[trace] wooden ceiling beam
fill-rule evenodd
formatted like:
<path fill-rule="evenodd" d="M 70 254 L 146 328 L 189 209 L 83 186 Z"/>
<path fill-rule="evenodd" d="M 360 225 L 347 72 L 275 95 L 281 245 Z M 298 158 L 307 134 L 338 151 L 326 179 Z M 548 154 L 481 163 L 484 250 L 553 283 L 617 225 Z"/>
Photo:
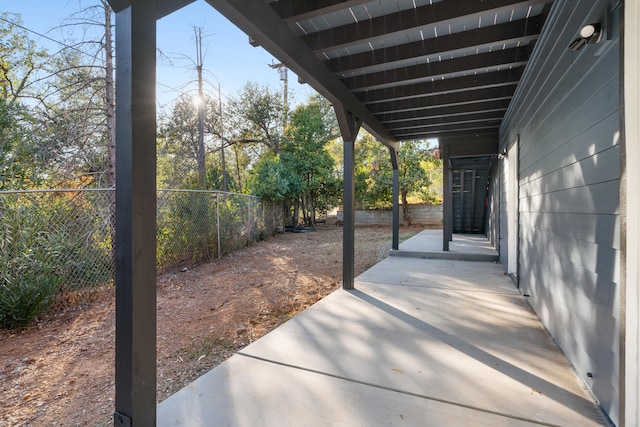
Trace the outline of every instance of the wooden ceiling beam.
<path fill-rule="evenodd" d="M 336 74 L 365 71 L 370 72 L 375 71 L 380 67 L 391 67 L 396 68 L 413 64 L 417 61 L 438 55 L 446 56 L 471 49 L 482 49 L 502 43 L 520 42 L 524 44 L 537 39 L 541 30 L 540 20 L 537 16 L 525 19 L 441 36 L 429 38 L 424 40 L 375 50 L 331 59 L 325 61 L 328 67 Z"/>
<path fill-rule="evenodd" d="M 296 22 L 321 16 L 338 11 L 370 2 L 372 0 L 318 0 L 312 1 L 290 0 L 278 0 L 270 4 L 273 10 L 287 23 Z"/>
<path fill-rule="evenodd" d="M 448 79 L 442 79 L 431 81 L 387 88 L 370 90 L 365 92 L 359 92 L 355 95 L 365 104 L 380 102 L 386 102 L 411 98 L 427 96 L 431 96 L 444 93 L 451 93 L 470 90 L 499 87 L 509 85 L 517 85 L 521 77 L 524 70 L 523 66 L 515 68 Z"/>
<path fill-rule="evenodd" d="M 441 117 L 452 117 L 460 115 L 477 114 L 483 112 L 506 112 L 511 99 L 502 99 L 500 100 L 493 100 L 475 103 L 440 107 L 435 107 L 427 110 L 418 110 L 399 113 L 390 113 L 380 114 L 376 116 L 383 124 L 388 125 L 394 123 L 420 119 L 426 117 L 436 118 Z"/>
<path fill-rule="evenodd" d="M 425 139 L 438 137 L 440 135 L 456 132 L 455 133 L 477 134 L 481 133 L 496 132 L 499 128 L 499 123 L 495 125 L 473 124 L 460 124 L 446 125 L 438 127 L 412 130 L 406 131 L 392 132 L 393 135 L 399 140 Z"/>
<path fill-rule="evenodd" d="M 467 0 L 448 0 L 405 10 L 367 20 L 309 34 L 302 37 L 302 39 L 312 51 L 319 52 L 337 49 L 374 40 L 381 37 L 387 37 L 413 30 L 441 24 L 454 24 L 466 22 L 470 16 L 480 14 L 497 13 L 547 3 L 551 0 L 495 0 L 475 1 L 471 2 Z"/>
<path fill-rule="evenodd" d="M 266 50 L 273 55 L 306 82 L 335 105 L 339 104 L 352 113 L 362 122 L 364 127 L 382 142 L 391 148 L 397 149 L 397 142 L 388 131 L 370 112 L 318 58 L 308 48 L 273 9 L 265 1 L 247 0 L 236 0 L 232 2 L 227 0 L 205 0 L 211 5 Z"/>
<path fill-rule="evenodd" d="M 489 70 L 498 70 L 502 68 L 520 67 L 525 65 L 530 55 L 530 51 L 527 46 L 467 56 L 384 71 L 342 79 L 344 85 L 352 91 L 360 91 L 384 88 L 407 84 L 425 82 L 430 80 L 464 73 L 485 72 Z"/>
<path fill-rule="evenodd" d="M 427 116 L 423 118 L 392 123 L 388 124 L 387 127 L 391 132 L 396 132 L 402 130 L 407 130 L 438 127 L 446 125 L 469 123 L 479 123 L 486 124 L 495 122 L 499 124 L 503 117 L 504 113 L 503 111 L 494 111 L 490 112 L 484 111 L 478 111 L 462 115 L 439 117 L 435 117 Z"/>
<path fill-rule="evenodd" d="M 384 113 L 388 113 L 392 112 L 397 113 L 415 110 L 422 110 L 447 106 L 466 105 L 480 103 L 492 100 L 501 100 L 510 99 L 515 91 L 515 86 L 504 86 L 504 87 L 481 89 L 476 90 L 431 96 L 427 96 L 420 98 L 414 98 L 397 101 L 378 103 L 369 105 L 369 109 L 373 114 L 377 116 Z"/>

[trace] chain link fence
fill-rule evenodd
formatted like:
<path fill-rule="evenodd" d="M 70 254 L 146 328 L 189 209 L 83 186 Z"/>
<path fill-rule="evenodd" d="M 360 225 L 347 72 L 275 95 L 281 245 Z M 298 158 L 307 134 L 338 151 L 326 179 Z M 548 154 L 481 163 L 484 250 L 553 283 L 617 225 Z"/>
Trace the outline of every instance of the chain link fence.
<path fill-rule="evenodd" d="M 113 243 L 114 239 L 115 193 L 114 189 L 75 189 L 71 190 L 0 191 L 0 319 L 11 328 L 13 320 L 2 319 L 2 312 L 12 310 L 15 304 L 24 304 L 24 299 L 35 305 L 49 304 L 54 296 L 71 292 L 77 295 L 113 284 L 114 272 Z M 157 213 L 157 268 L 159 273 L 204 262 L 242 248 L 273 233 L 281 219 L 276 205 L 263 204 L 256 196 L 214 191 L 158 190 Z M 16 325 L 25 321 L 18 319 Z"/>
<path fill-rule="evenodd" d="M 275 228 L 265 224 L 265 217 L 271 208 L 262 204 L 259 198 L 254 196 L 216 191 L 180 190 L 159 190 L 158 198 L 157 233 L 157 261 L 159 271 L 165 271 L 188 265 L 195 264 L 228 254 L 248 245 L 252 242 L 265 239 Z"/>

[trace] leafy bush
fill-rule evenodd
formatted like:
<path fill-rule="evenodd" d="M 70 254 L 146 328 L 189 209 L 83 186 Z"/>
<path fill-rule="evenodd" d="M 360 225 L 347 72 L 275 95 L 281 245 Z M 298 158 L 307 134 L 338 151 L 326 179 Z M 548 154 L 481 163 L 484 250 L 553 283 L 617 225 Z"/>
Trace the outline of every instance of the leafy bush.
<path fill-rule="evenodd" d="M 56 271 L 60 268 L 58 260 L 63 240 L 62 236 L 46 231 L 46 226 L 37 206 L 13 204 L 11 199 L 5 200 L 14 205 L 7 209 L 5 204 L 1 212 L 2 227 L 0 231 L 0 328 L 16 328 L 25 326 L 48 308 L 62 281 L 62 277 Z"/>
<path fill-rule="evenodd" d="M 8 329 L 13 329 L 25 326 L 34 320 L 38 315 L 47 310 L 55 295 L 58 291 L 61 279 L 51 275 L 44 271 L 38 273 L 33 273 L 29 272 L 18 278 L 12 283 L 5 280 L 0 286 L 0 327 Z"/>

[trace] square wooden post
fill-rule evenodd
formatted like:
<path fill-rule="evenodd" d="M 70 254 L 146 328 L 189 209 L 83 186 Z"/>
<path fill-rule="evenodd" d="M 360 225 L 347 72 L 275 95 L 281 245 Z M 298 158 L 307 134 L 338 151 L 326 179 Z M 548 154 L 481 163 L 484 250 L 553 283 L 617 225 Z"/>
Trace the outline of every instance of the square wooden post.
<path fill-rule="evenodd" d="M 156 0 L 136 0 L 116 12 L 116 238 L 115 247 L 116 319 L 115 384 L 116 388 L 114 426 L 151 426 L 156 424 L 156 117 L 155 98 L 156 54 Z"/>

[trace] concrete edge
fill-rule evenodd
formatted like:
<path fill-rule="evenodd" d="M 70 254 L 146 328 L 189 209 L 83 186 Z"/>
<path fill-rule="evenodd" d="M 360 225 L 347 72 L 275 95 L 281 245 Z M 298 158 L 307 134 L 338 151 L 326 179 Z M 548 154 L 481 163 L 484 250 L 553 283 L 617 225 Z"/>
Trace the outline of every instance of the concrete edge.
<path fill-rule="evenodd" d="M 498 255 L 486 254 L 457 253 L 455 252 L 434 252 L 412 251 L 397 250 L 391 249 L 388 256 L 395 257 L 400 257 L 413 258 L 428 259 L 451 260 L 481 262 L 498 262 Z"/>

